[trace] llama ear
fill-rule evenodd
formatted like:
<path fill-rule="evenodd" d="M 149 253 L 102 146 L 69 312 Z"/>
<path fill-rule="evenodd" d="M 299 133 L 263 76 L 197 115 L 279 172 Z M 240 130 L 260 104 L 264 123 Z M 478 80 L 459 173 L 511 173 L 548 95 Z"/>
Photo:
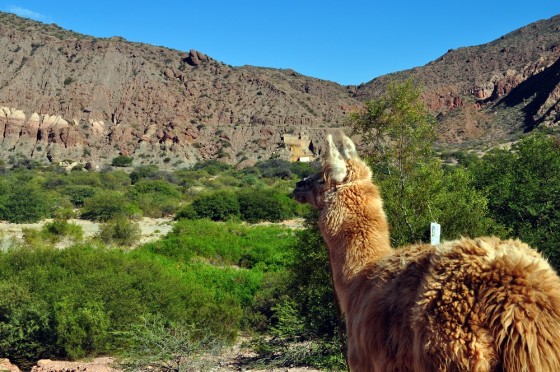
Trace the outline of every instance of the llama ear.
<path fill-rule="evenodd" d="M 334 181 L 339 183 L 343 181 L 347 174 L 346 163 L 342 157 L 336 146 L 333 141 L 331 133 L 327 137 L 327 142 L 326 163 L 328 167 L 329 171 L 329 177 Z"/>
<path fill-rule="evenodd" d="M 348 159 L 358 158 L 358 153 L 357 153 L 355 145 L 351 139 L 345 135 L 344 135 L 342 139 L 343 147 L 343 153 L 345 158 Z"/>

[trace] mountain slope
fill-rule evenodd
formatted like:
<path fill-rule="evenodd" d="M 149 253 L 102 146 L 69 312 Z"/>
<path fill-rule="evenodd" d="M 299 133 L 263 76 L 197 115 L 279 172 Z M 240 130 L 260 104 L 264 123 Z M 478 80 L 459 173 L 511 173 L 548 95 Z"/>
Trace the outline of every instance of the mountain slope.
<path fill-rule="evenodd" d="M 120 38 L 98 39 L 64 30 L 55 25 L 46 25 L 0 12 L 0 105 L 5 107 L 0 115 L 0 135 L 3 139 L 0 149 L 4 152 L 57 161 L 67 158 L 89 157 L 103 163 L 117 154 L 132 155 L 146 162 L 192 163 L 199 159 L 217 157 L 232 161 L 248 156 L 270 157 L 279 147 L 281 134 L 321 126 L 335 127 L 342 125 L 347 111 L 360 103 L 351 97 L 346 88 L 334 83 L 306 77 L 289 70 L 266 69 L 247 66 L 236 68 L 223 64 L 193 49 L 188 53 L 161 47 L 128 42 Z"/>
<path fill-rule="evenodd" d="M 560 16 L 531 24 L 484 45 L 455 49 L 424 66 L 379 77 L 364 85 L 345 87 L 332 82 L 304 76 L 293 71 L 248 66 L 232 67 L 194 50 L 187 52 L 139 43 L 131 43 L 119 37 L 100 39 L 0 12 L 0 155 L 5 159 L 30 158 L 44 162 L 79 161 L 101 166 L 120 154 L 134 157 L 136 164 L 155 164 L 171 167 L 186 166 L 202 159 L 216 158 L 234 163 L 278 156 L 290 158 L 290 150 L 284 146 L 282 136 L 289 133 L 294 144 L 302 132 L 310 137 L 311 146 L 316 152 L 325 129 L 344 127 L 347 113 L 380 94 L 390 80 L 400 81 L 412 78 L 424 88 L 423 97 L 438 120 L 438 133 L 444 146 L 464 143 L 468 146 L 509 141 L 538 126 L 556 126 L 560 120 Z"/>
<path fill-rule="evenodd" d="M 389 80 L 401 81 L 411 77 L 425 88 L 424 98 L 434 113 L 439 116 L 441 140 L 452 143 L 478 139 L 506 138 L 509 133 L 517 133 L 521 129 L 533 128 L 538 125 L 550 125 L 558 122 L 558 79 L 554 80 L 541 81 L 557 74 L 555 64 L 560 57 L 560 15 L 546 20 L 539 21 L 517 30 L 487 44 L 450 50 L 443 56 L 424 66 L 380 77 L 358 87 L 355 97 L 362 100 L 375 96 L 383 90 Z M 522 101 L 507 97 L 511 94 L 518 98 L 529 85 L 523 83 L 530 79 L 530 85 L 533 92 Z M 541 92 L 537 101 L 529 100 L 537 91 Z M 527 104 L 529 109 L 533 114 L 525 114 Z"/>

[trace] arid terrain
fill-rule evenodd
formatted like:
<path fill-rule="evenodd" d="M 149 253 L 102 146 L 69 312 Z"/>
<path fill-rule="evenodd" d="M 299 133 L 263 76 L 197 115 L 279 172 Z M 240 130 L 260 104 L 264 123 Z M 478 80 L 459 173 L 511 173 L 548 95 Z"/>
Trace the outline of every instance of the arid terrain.
<path fill-rule="evenodd" d="M 143 217 L 138 223 L 141 230 L 141 237 L 138 244 L 142 244 L 151 241 L 155 240 L 169 232 L 172 228 L 172 219 L 168 218 L 156 218 L 158 219 Z M 0 233 L 3 240 L 8 240 L 11 238 L 22 239 L 24 234 L 24 229 L 40 229 L 46 223 L 51 221 L 50 218 L 37 223 L 27 224 L 17 224 L 0 221 Z M 96 235 L 99 230 L 100 223 L 87 220 L 77 219 L 71 219 L 67 221 L 79 225 L 83 231 L 83 236 L 86 240 Z M 72 242 L 64 242 L 58 243 L 58 247 L 63 248 Z"/>
<path fill-rule="evenodd" d="M 413 79 L 424 89 L 423 97 L 437 119 L 440 144 L 444 145 L 498 143 L 516 138 L 522 133 L 541 126 L 556 127 L 559 120 L 560 16 L 530 24 L 487 44 L 450 50 L 446 54 L 424 66 L 379 77 L 359 86 L 346 86 L 302 75 L 292 70 L 249 66 L 234 67 L 196 50 L 183 51 L 127 41 L 120 37 L 96 38 L 63 29 L 54 24 L 44 24 L 0 12 L 0 152 L 6 160 L 32 159 L 45 163 L 58 163 L 67 159 L 96 168 L 108 163 L 117 155 L 131 156 L 136 164 L 155 164 L 169 168 L 186 167 L 202 159 L 218 159 L 232 163 L 276 157 L 290 158 L 291 153 L 282 140 L 285 134 L 308 134 L 312 145 L 309 150 L 319 153 L 318 138 L 325 130 L 345 127 L 348 112 L 361 108 L 364 102 L 379 95 L 390 81 Z M 334 56 L 344 69 L 344 56 Z"/>

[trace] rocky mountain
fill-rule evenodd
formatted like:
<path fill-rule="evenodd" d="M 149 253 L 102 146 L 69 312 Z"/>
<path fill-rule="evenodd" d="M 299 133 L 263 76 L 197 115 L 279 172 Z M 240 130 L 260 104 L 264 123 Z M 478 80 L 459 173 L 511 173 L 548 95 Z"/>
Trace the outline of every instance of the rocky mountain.
<path fill-rule="evenodd" d="M 502 141 L 539 126 L 557 126 L 560 120 L 560 15 L 523 27 L 487 44 L 450 50 L 446 54 L 424 66 L 379 77 L 359 87 L 354 97 L 363 101 L 382 92 L 389 80 L 400 81 L 411 78 L 425 88 L 423 97 L 439 120 L 439 129 L 440 139 L 446 143 L 454 143 L 484 141 Z"/>
<path fill-rule="evenodd" d="M 351 97 L 353 88 L 304 76 L 293 71 L 251 67 L 231 67 L 197 51 L 186 52 L 144 44 L 128 42 L 121 38 L 99 39 L 0 12 L 0 151 L 6 158 L 10 155 L 55 162 L 78 159 L 91 160 L 96 163 L 106 163 L 119 154 L 133 156 L 136 162 L 176 165 L 189 165 L 200 159 L 217 158 L 233 162 L 248 158 L 267 158 L 282 150 L 281 134 L 298 132 L 324 127 L 337 127 L 344 123 L 346 112 L 360 103 Z"/>
<path fill-rule="evenodd" d="M 347 113 L 383 91 L 389 79 L 397 80 L 413 78 L 425 87 L 424 97 L 438 119 L 442 143 L 457 143 L 473 141 L 506 140 L 513 134 L 539 126 L 555 126 L 559 120 L 560 16 L 532 24 L 485 45 L 452 50 L 425 66 L 380 77 L 360 86 L 346 86 L 301 75 L 294 71 L 247 66 L 232 67 L 195 50 L 187 52 L 127 41 L 119 37 L 100 39 L 0 12 L 0 154 L 4 160 L 32 159 L 44 162 L 78 161 L 102 166 L 118 155 L 132 156 L 136 164 L 155 164 L 171 167 L 187 166 L 201 159 L 216 158 L 234 163 L 280 156 L 288 159 L 294 156 L 282 137 L 303 138 L 316 153 L 318 140 L 326 129 L 331 130 L 344 126 Z"/>

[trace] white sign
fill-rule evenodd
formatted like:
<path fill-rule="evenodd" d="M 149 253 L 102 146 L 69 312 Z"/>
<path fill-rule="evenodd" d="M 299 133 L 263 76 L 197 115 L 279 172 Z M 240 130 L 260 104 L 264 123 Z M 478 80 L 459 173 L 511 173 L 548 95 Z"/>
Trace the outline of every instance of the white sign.
<path fill-rule="evenodd" d="M 437 222 L 432 222 L 431 225 L 431 244 L 434 245 L 438 245 L 440 242 L 441 228 L 440 224 L 436 223 Z"/>

